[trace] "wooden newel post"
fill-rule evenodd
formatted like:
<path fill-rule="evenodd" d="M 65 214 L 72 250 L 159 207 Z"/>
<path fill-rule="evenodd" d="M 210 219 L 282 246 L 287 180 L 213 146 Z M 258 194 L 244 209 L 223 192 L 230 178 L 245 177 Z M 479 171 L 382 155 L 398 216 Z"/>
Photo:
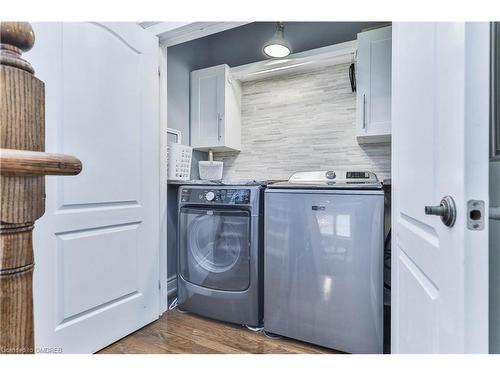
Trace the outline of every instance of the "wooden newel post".
<path fill-rule="evenodd" d="M 61 174 L 74 175 L 81 171 L 81 164 L 79 160 L 70 156 L 45 153 L 45 130 L 44 83 L 35 77 L 33 67 L 21 57 L 22 52 L 31 49 L 34 44 L 35 36 L 30 24 L 21 22 L 1 22 L 0 27 L 0 191 L 1 196 L 0 209 L 0 353 L 34 353 L 34 340 L 32 280 L 34 265 L 32 241 L 32 233 L 35 221 L 43 215 L 45 208 L 45 174 L 57 175 Z"/>

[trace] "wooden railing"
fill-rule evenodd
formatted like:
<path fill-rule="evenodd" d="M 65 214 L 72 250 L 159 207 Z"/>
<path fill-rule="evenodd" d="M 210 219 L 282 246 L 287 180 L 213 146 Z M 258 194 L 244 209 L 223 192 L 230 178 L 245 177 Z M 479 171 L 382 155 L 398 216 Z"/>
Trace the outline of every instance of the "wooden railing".
<path fill-rule="evenodd" d="M 71 156 L 45 153 L 45 122 L 44 83 L 34 76 L 34 70 L 30 63 L 21 57 L 22 52 L 31 49 L 35 41 L 34 33 L 30 24 L 22 22 L 0 22 L 0 215 L 0 353 L 8 354 L 19 353 L 31 353 L 35 351 L 34 340 L 32 277 L 34 268 L 32 237 L 34 222 L 44 214 L 45 206 L 45 175 L 75 175 L 80 173 L 82 167 L 79 160 Z"/>

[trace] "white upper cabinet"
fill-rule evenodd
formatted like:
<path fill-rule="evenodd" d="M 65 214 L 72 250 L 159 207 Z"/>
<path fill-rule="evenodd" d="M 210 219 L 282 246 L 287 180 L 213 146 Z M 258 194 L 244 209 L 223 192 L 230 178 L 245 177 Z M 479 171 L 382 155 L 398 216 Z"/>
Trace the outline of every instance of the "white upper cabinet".
<path fill-rule="evenodd" d="M 358 34 L 357 83 L 357 108 L 356 113 L 357 139 L 359 143 L 377 143 L 390 142 L 391 138 L 391 67 L 392 45 L 392 27 L 389 26 L 364 32 Z"/>
<path fill-rule="evenodd" d="M 241 83 L 230 76 L 230 69 L 228 65 L 224 64 L 191 72 L 190 109 L 190 119 L 191 147 L 200 150 L 212 149 L 218 151 L 240 150 L 241 146 Z"/>

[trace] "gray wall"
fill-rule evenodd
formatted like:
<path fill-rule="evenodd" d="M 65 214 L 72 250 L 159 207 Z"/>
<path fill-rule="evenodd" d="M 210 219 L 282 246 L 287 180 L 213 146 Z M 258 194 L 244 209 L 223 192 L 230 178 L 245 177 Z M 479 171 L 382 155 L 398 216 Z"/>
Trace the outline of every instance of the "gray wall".
<path fill-rule="evenodd" d="M 232 67 L 263 60 L 268 58 L 262 51 L 263 45 L 275 34 L 276 22 L 255 22 L 234 29 L 212 35 L 207 37 L 210 53 L 209 61 L 212 66 L 225 63 Z M 284 22 L 286 39 L 290 44 L 293 53 L 309 50 L 356 39 L 357 33 L 364 29 L 382 24 L 382 22 Z"/>
<path fill-rule="evenodd" d="M 177 202 L 179 185 L 169 185 L 167 191 L 167 204 L 168 208 L 167 213 L 167 278 L 171 278 L 176 275 L 177 269 L 177 214 L 178 204 Z M 191 179 L 199 179 L 198 164 L 198 160 L 207 160 L 207 153 L 198 151 L 194 151 L 192 160 Z"/>
<path fill-rule="evenodd" d="M 489 253 L 490 257 L 490 271 L 489 275 L 490 289 L 490 353 L 500 353 L 500 221 L 494 220 L 489 220 L 489 243 L 490 249 Z M 490 161 L 490 206 L 500 206 L 500 160 Z"/>
<path fill-rule="evenodd" d="M 182 134 L 182 143 L 186 145 L 190 144 L 189 121 L 189 107 L 190 71 L 209 66 L 208 58 L 209 54 L 207 41 L 203 39 L 199 39 L 191 42 L 168 48 L 167 53 L 167 115 L 168 127 L 180 130 Z M 167 225 L 167 277 L 171 278 L 176 275 L 177 265 L 177 198 L 178 186 L 174 185 L 168 187 L 167 198 L 168 210 L 167 215 L 168 220 Z M 191 178 L 195 179 L 199 178 L 197 164 L 197 160 L 207 160 L 206 152 L 193 151 Z"/>
<path fill-rule="evenodd" d="M 285 75 L 258 81 L 246 82 L 242 84 L 242 144 L 240 153 L 216 153 L 213 158 L 224 161 L 224 179 L 235 179 L 279 180 L 287 179 L 296 171 L 349 168 L 355 170 L 370 170 L 375 172 L 379 178 L 390 178 L 391 162 L 391 144 L 379 145 L 359 145 L 356 140 L 356 94 L 352 92 L 348 75 L 349 62 L 333 66 L 318 68 L 305 73 Z"/>
<path fill-rule="evenodd" d="M 494 220 L 489 220 L 489 262 L 490 266 L 489 273 L 489 284 L 490 288 L 489 295 L 490 299 L 489 308 L 490 340 L 490 353 L 500 354 L 500 221 Z M 496 21 L 493 28 L 495 45 L 493 52 L 493 57 L 495 60 L 492 87 L 492 97 L 493 101 L 496 105 L 492 108 L 493 112 L 491 117 L 492 125 L 496 125 L 495 130 L 490 133 L 490 137 L 496 136 L 496 138 L 500 143 L 500 23 Z M 489 178 L 490 206 L 500 207 L 500 155 L 496 155 L 490 162 Z"/>
<path fill-rule="evenodd" d="M 167 113 L 168 127 L 182 131 L 183 144 L 189 145 L 189 80 L 191 71 L 224 63 L 230 66 L 236 66 L 258 61 L 266 58 L 261 49 L 264 43 L 273 36 L 275 29 L 275 22 L 256 22 L 171 47 L 167 51 L 167 77 L 168 109 Z M 292 52 L 299 52 L 355 39 L 358 32 L 365 28 L 372 27 L 382 22 L 285 22 L 285 36 L 292 46 Z M 168 234 L 168 277 L 175 275 L 176 267 L 176 225 L 169 225 Z M 207 153 L 195 152 L 192 169 L 192 178 L 198 178 L 197 164 L 195 160 L 207 160 Z M 168 209 L 169 220 L 174 220 L 176 205 L 172 204 Z M 176 189 L 169 189 L 168 203 L 175 202 Z"/>
<path fill-rule="evenodd" d="M 209 65 L 208 59 L 209 53 L 207 40 L 199 39 L 167 49 L 167 117 L 168 127 L 180 130 L 182 134 L 182 143 L 188 145 L 190 137 L 189 130 L 189 105 L 190 71 L 205 67 Z"/>
<path fill-rule="evenodd" d="M 490 265 L 489 274 L 489 282 L 490 288 L 489 295 L 490 299 L 489 307 L 490 339 L 490 353 L 500 354 L 500 248 L 500 221 L 494 220 L 489 220 L 489 261 Z M 494 27 L 494 36 L 495 46 L 493 51 L 493 57 L 495 60 L 492 87 L 492 95 L 493 103 L 497 103 L 492 108 L 493 112 L 491 117 L 492 125 L 496 125 L 495 130 L 490 133 L 490 137 L 495 137 L 500 143 L 500 23 L 495 22 Z M 490 206 L 500 207 L 500 154 L 490 161 L 489 178 Z M 496 149 L 496 147 L 492 147 L 492 151 Z"/>
<path fill-rule="evenodd" d="M 168 126 L 181 131 L 184 144 L 189 144 L 189 81 L 190 71 L 225 63 L 232 67 L 263 60 L 267 58 L 262 51 L 263 44 L 273 36 L 276 24 L 272 22 L 255 22 L 246 25 L 168 48 L 167 52 L 168 118 Z M 285 36 L 291 45 L 293 53 L 321 47 L 356 39 L 356 34 L 363 29 L 381 24 L 384 22 L 285 22 Z"/>

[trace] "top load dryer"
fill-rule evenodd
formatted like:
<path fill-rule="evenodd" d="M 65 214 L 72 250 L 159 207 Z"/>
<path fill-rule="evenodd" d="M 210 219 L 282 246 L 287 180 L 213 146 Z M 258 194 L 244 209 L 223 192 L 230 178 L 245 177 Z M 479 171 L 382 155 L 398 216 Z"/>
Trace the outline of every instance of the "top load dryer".
<path fill-rule="evenodd" d="M 266 331 L 351 353 L 383 353 L 383 255 L 384 233 L 384 195 L 381 184 L 374 173 L 363 171 L 314 171 L 296 173 L 288 181 L 269 185 L 265 193 L 264 266 L 264 326 Z"/>

